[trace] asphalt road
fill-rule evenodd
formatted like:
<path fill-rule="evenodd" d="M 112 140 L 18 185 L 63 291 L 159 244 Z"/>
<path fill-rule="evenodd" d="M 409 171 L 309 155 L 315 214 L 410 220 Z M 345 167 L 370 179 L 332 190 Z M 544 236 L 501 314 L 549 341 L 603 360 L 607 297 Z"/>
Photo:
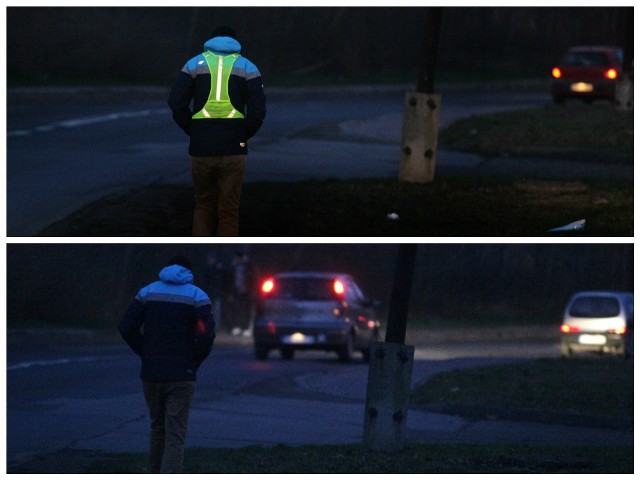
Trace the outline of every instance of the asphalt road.
<path fill-rule="evenodd" d="M 264 363 L 253 359 L 250 341 L 222 336 L 201 368 L 190 420 L 187 446 L 234 448 L 251 445 L 353 444 L 362 441 L 368 365 L 360 362 L 342 364 L 335 355 L 318 352 L 301 353 L 291 362 L 274 356 Z M 14 344 L 10 341 L 7 354 L 7 460 L 9 466 L 18 464 L 35 455 L 44 455 L 63 448 L 125 452 L 145 452 L 147 447 L 148 418 L 138 379 L 138 360 L 122 342 L 99 345 L 44 345 Z M 633 432 L 496 420 L 469 420 L 457 416 L 410 410 L 407 421 L 407 441 L 426 443 L 442 442 L 559 444 L 633 444 Z M 558 357 L 559 347 L 553 335 L 509 341 L 486 338 L 475 338 L 460 342 L 438 341 L 417 344 L 412 377 L 413 386 L 423 382 L 431 375 L 446 370 L 533 358 Z"/>
<path fill-rule="evenodd" d="M 109 194 L 155 183 L 190 184 L 190 170 L 187 152 L 187 137 L 174 125 L 165 102 L 166 89 L 128 89 L 8 90 L 7 98 L 7 236 L 31 236 L 84 206 Z M 311 178 L 389 177 L 397 175 L 400 153 L 400 143 L 404 96 L 407 87 L 370 87 L 327 89 L 268 89 L 268 115 L 264 127 L 250 143 L 250 153 L 245 178 L 246 182 L 266 180 L 289 181 Z M 440 123 L 442 128 L 455 119 L 478 113 L 536 106 L 549 102 L 549 95 L 540 85 L 495 89 L 485 89 L 466 85 L 443 89 Z M 437 154 L 437 175 L 477 166 L 484 161 L 471 155 L 444 152 Z M 484 175 L 496 172 L 481 170 Z"/>

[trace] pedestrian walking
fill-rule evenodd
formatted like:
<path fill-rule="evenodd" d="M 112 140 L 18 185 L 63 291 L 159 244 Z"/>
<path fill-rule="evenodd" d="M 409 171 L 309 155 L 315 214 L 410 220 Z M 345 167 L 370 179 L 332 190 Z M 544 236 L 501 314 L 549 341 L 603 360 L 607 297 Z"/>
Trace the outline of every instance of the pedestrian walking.
<path fill-rule="evenodd" d="M 204 268 L 203 283 L 205 292 L 208 294 L 212 305 L 212 310 L 213 316 L 216 320 L 218 328 L 221 328 L 222 320 L 224 315 L 223 310 L 225 296 L 227 295 L 226 278 L 229 275 L 217 251 L 213 250 L 207 253 Z"/>
<path fill-rule="evenodd" d="M 192 234 L 196 236 L 237 236 L 239 232 L 239 206 L 249 140 L 260 128 L 266 115 L 266 101 L 260 72 L 254 64 L 240 54 L 241 46 L 233 29 L 229 27 L 217 27 L 204 46 L 204 52 L 191 59 L 186 63 L 173 84 L 168 100 L 175 122 L 190 136 L 189 150 L 195 197 Z"/>
<path fill-rule="evenodd" d="M 189 412 L 195 388 L 197 370 L 210 352 L 215 338 L 215 323 L 211 313 L 211 304 L 207 295 L 193 283 L 190 259 L 182 256 L 172 258 L 160 272 L 158 281 L 151 283 L 140 290 L 126 311 L 119 325 L 119 331 L 125 341 L 141 359 L 141 377 L 144 396 L 149 410 L 151 422 L 149 445 L 149 468 L 151 473 L 179 473 L 182 469 L 184 448 Z"/>
<path fill-rule="evenodd" d="M 236 336 L 241 335 L 246 337 L 250 337 L 253 323 L 253 299 L 255 284 L 255 273 L 253 265 L 250 261 L 248 255 L 241 251 L 236 251 L 234 257 L 232 267 L 233 274 L 232 295 L 232 323 L 233 321 L 232 335 Z"/>

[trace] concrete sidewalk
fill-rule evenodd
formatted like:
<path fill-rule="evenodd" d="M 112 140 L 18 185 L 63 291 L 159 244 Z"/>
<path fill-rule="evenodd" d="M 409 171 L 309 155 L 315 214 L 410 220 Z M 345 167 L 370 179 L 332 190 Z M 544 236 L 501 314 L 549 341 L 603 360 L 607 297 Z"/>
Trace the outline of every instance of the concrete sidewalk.
<path fill-rule="evenodd" d="M 577 161 L 562 159 L 547 158 L 490 156 L 448 150 L 439 148 L 436 154 L 436 175 L 453 176 L 457 175 L 495 177 L 505 177 L 518 176 L 548 178 L 610 177 L 615 178 L 633 178 L 634 166 L 614 164 L 610 162 L 602 163 L 595 161 Z M 379 149 L 383 150 L 386 158 L 394 161 L 393 166 L 396 170 L 400 155 L 400 140 L 402 136 L 403 113 L 382 115 L 366 119 L 343 121 L 338 126 L 338 139 L 352 142 L 355 150 L 358 142 L 380 143 Z M 480 112 L 472 112 L 449 111 L 443 108 L 439 122 L 440 129 L 444 129 L 454 121 Z M 366 162 L 371 162 L 372 158 L 367 158 Z M 351 156 L 357 160 L 357 155 Z M 492 109 L 489 113 L 495 113 Z M 394 169 L 393 174 L 397 173 Z"/>
<path fill-rule="evenodd" d="M 293 379 L 295 385 L 280 396 L 271 392 L 264 395 L 254 389 L 211 398 L 203 393 L 194 400 L 187 439 L 187 447 L 236 448 L 253 445 L 275 446 L 280 444 L 294 446 L 332 444 L 360 444 L 363 438 L 368 364 L 355 362 L 347 369 L 299 375 Z M 544 414 L 520 416 L 514 411 L 509 419 L 491 412 L 464 416 L 413 408 L 408 411 L 405 440 L 410 443 L 436 444 L 445 443 L 559 445 L 633 445 L 633 431 L 612 424 L 609 428 L 597 428 L 591 418 L 550 418 Z M 457 341 L 466 348 L 475 342 L 480 346 L 502 337 L 504 331 L 471 328 L 464 331 L 412 332 L 407 337 L 417 342 L 412 377 L 412 386 L 420 385 L 433 375 L 447 370 L 521 360 L 516 349 L 512 351 L 513 358 L 494 357 L 486 352 L 477 351 L 477 356 L 466 358 L 439 358 L 438 344 L 450 346 Z M 121 426 L 106 434 L 76 444 L 74 448 L 113 451 L 146 451 L 148 422 L 142 399 L 134 395 L 117 400 L 122 404 L 111 407 L 121 410 Z M 558 335 L 554 327 L 532 327 L 520 330 L 520 339 L 541 340 L 541 347 L 532 353 L 539 358 L 559 356 L 559 348 L 547 340 Z M 250 343 L 250 339 L 222 334 L 219 341 L 238 344 Z M 122 422 L 122 418 L 130 418 L 129 422 Z"/>
<path fill-rule="evenodd" d="M 213 400 L 201 401 L 196 397 L 191 413 L 186 445 L 190 447 L 221 448 L 238 448 L 254 445 L 272 446 L 279 445 L 295 446 L 333 444 L 360 444 L 363 438 L 365 398 L 353 398 L 313 399 L 303 395 L 298 398 L 240 394 L 223 396 Z M 405 440 L 409 443 L 435 444 L 441 443 L 554 445 L 559 446 L 577 445 L 592 446 L 633 445 L 633 432 L 629 431 L 536 422 L 510 421 L 487 417 L 471 419 L 459 416 L 412 409 L 408 413 Z M 145 452 L 147 447 L 148 421 L 141 397 L 131 396 L 118 399 L 110 405 L 110 413 L 120 420 L 113 430 L 103 435 L 77 442 L 72 448 L 115 452 Z M 339 378 L 334 378 L 328 392 L 347 386 L 345 391 L 356 392 L 363 396 L 361 379 L 366 377 L 364 365 Z M 328 391 L 321 375 L 308 375 L 295 379 L 301 388 Z M 417 371 L 416 380 L 426 373 Z"/>
<path fill-rule="evenodd" d="M 285 445 L 289 446 L 358 444 L 362 442 L 364 423 L 364 402 L 332 402 L 244 395 L 235 395 L 204 403 L 196 403 L 191 412 L 186 447 L 237 448 L 254 445 L 272 446 Z M 633 446 L 633 432 L 585 427 L 574 427 L 541 423 L 494 420 L 470 420 L 457 416 L 414 410 L 409 410 L 405 440 L 410 443 L 433 444 L 442 443 L 501 444 L 612 446 Z M 77 442 L 72 448 L 112 452 L 147 452 L 148 422 L 146 412 L 139 410 L 135 419 L 119 425 L 104 435 Z M 112 405 L 113 410 L 124 409 L 130 417 L 132 412 L 119 400 L 120 406 Z M 131 398 L 125 403 L 141 405 L 137 399 Z"/>

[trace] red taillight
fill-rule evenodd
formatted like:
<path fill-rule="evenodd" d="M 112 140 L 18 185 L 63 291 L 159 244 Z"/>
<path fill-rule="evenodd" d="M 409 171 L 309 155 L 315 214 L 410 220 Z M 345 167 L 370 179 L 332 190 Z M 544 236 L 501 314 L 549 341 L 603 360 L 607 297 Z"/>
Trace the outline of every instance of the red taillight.
<path fill-rule="evenodd" d="M 551 73 L 554 78 L 560 78 L 562 75 L 561 71 L 558 67 L 554 67 L 551 72 Z"/>
<path fill-rule="evenodd" d="M 581 330 L 577 327 L 564 324 L 560 327 L 560 328 L 563 333 L 573 333 L 578 332 Z"/>
<path fill-rule="evenodd" d="M 276 334 L 277 328 L 275 324 L 271 321 L 269 321 L 266 327 L 269 334 L 273 336 L 274 335 Z"/>
<path fill-rule="evenodd" d="M 274 290 L 275 286 L 275 281 L 271 278 L 263 282 L 261 289 L 262 293 L 266 295 L 270 293 Z"/>
<path fill-rule="evenodd" d="M 622 327 L 615 329 L 611 329 L 606 332 L 610 333 L 618 334 L 622 335 L 626 333 L 626 327 Z"/>
<path fill-rule="evenodd" d="M 605 78 L 612 80 L 615 80 L 618 76 L 618 72 L 616 69 L 610 68 L 605 73 Z"/>
<path fill-rule="evenodd" d="M 345 289 L 344 284 L 339 280 L 335 280 L 333 284 L 334 293 L 339 296 L 340 296 L 344 295 Z"/>

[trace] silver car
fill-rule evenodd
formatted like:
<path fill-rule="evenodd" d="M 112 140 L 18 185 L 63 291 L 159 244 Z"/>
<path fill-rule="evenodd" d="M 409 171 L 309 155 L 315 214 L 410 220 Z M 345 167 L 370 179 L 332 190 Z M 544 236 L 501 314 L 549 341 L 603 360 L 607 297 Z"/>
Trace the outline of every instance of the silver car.
<path fill-rule="evenodd" d="M 566 307 L 561 328 L 561 341 L 562 355 L 568 357 L 577 352 L 586 351 L 627 355 L 631 354 L 633 335 L 633 293 L 612 291 L 584 291 L 573 294 Z"/>
<path fill-rule="evenodd" d="M 283 359 L 292 359 L 296 350 L 320 350 L 336 352 L 341 360 L 346 362 L 350 361 L 355 351 L 360 351 L 365 361 L 369 359 L 371 343 L 379 339 L 380 322 L 377 320 L 375 311 L 376 303 L 366 297 L 350 275 L 342 273 L 318 272 L 284 272 L 265 279 L 261 286 L 260 299 L 253 334 L 255 355 L 258 360 L 265 360 L 271 350 L 279 350 Z"/>

